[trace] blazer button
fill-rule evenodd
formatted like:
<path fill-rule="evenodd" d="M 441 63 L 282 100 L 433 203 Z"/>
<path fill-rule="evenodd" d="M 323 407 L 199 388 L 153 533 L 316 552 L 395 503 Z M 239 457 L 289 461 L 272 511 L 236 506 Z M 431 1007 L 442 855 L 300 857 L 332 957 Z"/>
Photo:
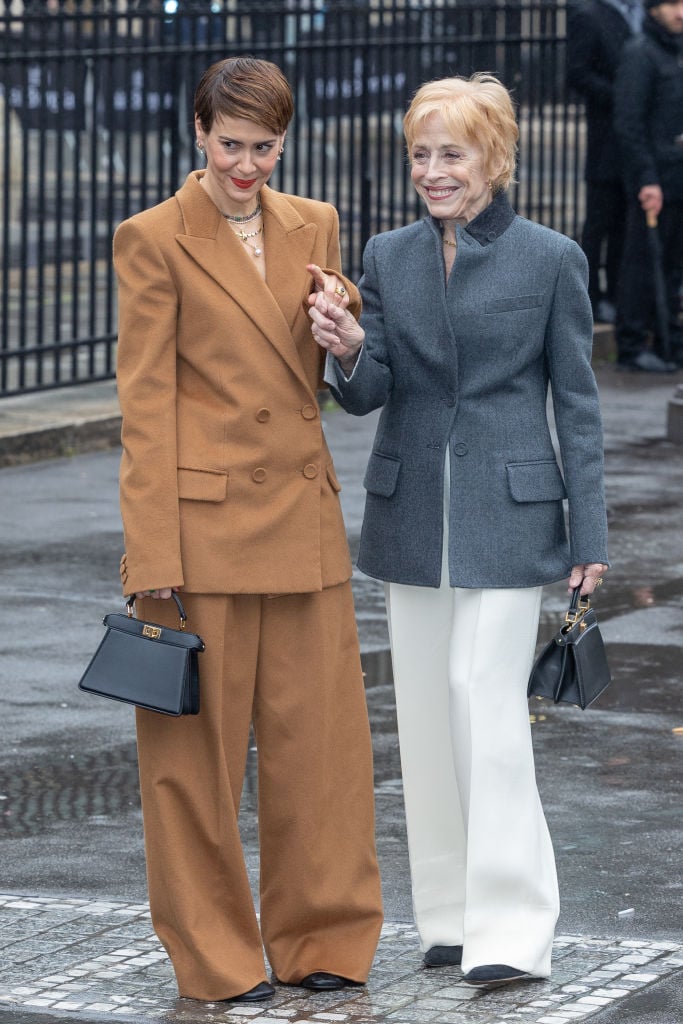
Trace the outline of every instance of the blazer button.
<path fill-rule="evenodd" d="M 455 454 L 459 456 L 465 456 L 468 452 L 468 446 L 461 442 L 454 445 L 454 450 Z"/>
<path fill-rule="evenodd" d="M 256 417 L 257 421 L 263 423 L 267 422 L 270 418 L 271 414 L 269 408 L 262 408 L 257 411 Z"/>
<path fill-rule="evenodd" d="M 307 479 L 311 480 L 316 478 L 318 474 L 318 467 L 314 464 L 307 464 L 303 469 L 303 474 Z"/>
<path fill-rule="evenodd" d="M 302 417 L 306 420 L 314 420 L 317 416 L 317 412 L 315 406 L 308 404 L 303 407 L 301 411 Z"/>
<path fill-rule="evenodd" d="M 252 474 L 252 478 L 254 482 L 259 483 L 264 482 L 267 476 L 267 472 L 265 468 L 259 467 L 254 470 Z"/>

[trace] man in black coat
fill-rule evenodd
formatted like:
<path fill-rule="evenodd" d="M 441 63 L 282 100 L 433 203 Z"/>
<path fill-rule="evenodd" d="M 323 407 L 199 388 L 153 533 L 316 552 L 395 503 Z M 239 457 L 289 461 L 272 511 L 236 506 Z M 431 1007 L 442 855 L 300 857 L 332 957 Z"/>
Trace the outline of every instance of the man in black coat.
<path fill-rule="evenodd" d="M 586 218 L 583 226 L 581 243 L 589 263 L 589 293 L 595 320 L 614 322 L 617 290 L 626 208 L 626 198 L 622 180 L 613 127 L 613 104 L 614 82 L 623 45 L 640 28 L 643 12 L 640 0 L 576 0 L 567 7 L 567 83 L 584 99 L 587 125 L 587 150 L 585 166 L 586 194 Z M 601 287 L 600 275 L 605 247 L 605 293 Z"/>
<path fill-rule="evenodd" d="M 631 369 L 649 372 L 665 372 L 683 365 L 683 337 L 680 324 L 680 289 L 683 272 L 683 0 L 643 0 L 646 13 L 641 34 L 624 45 L 616 83 L 614 124 L 617 136 L 628 200 L 626 232 L 617 300 L 616 332 L 619 363 Z M 650 211 L 657 216 L 668 309 L 670 352 L 665 352 L 655 324 L 653 263 L 647 235 L 646 214 Z M 654 352 L 647 349 L 647 340 L 649 331 L 654 332 Z"/>

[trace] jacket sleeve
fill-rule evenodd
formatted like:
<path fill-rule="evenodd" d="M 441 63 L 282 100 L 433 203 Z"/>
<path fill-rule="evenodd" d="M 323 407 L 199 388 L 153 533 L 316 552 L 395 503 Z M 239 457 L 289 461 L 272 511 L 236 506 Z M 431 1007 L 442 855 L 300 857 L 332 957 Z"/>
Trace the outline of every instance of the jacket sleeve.
<path fill-rule="evenodd" d="M 179 507 L 177 481 L 176 408 L 176 327 L 178 296 L 173 277 L 160 249 L 147 229 L 134 218 L 121 224 L 114 237 L 114 264 L 118 280 L 119 334 L 117 358 L 117 384 L 122 416 L 122 457 L 120 475 L 120 496 L 126 551 L 122 566 L 122 583 L 126 594 L 147 589 L 183 585 L 180 549 Z"/>
<path fill-rule="evenodd" d="M 572 564 L 607 563 L 607 525 L 604 490 L 604 466 L 602 428 L 598 390 L 591 364 L 592 338 L 592 316 L 587 291 L 588 268 L 586 259 L 578 244 L 567 238 L 559 268 L 551 310 L 546 329 L 545 347 L 559 447 L 569 506 L 569 538 Z"/>
<path fill-rule="evenodd" d="M 654 147 L 649 129 L 649 119 L 657 74 L 657 70 L 645 47 L 637 39 L 631 44 L 627 44 L 623 49 L 615 86 L 614 128 L 618 141 L 627 186 L 636 196 L 642 187 L 659 183 Z"/>
<path fill-rule="evenodd" d="M 322 269 L 325 274 L 334 274 L 342 281 L 347 290 L 349 296 L 348 311 L 358 320 L 362 306 L 360 294 L 356 284 L 343 274 L 341 258 L 339 232 L 339 218 L 336 208 L 329 204 L 332 215 L 332 222 L 328 237 L 326 265 Z M 319 375 L 318 386 L 319 390 L 325 390 L 330 386 L 325 373 L 326 355 L 324 349 L 319 349 Z M 306 301 L 305 309 L 307 316 L 310 307 Z"/>
<path fill-rule="evenodd" d="M 365 340 L 352 375 L 347 379 L 337 360 L 332 360 L 336 382 L 331 385 L 334 395 L 341 406 L 348 412 L 355 415 L 364 415 L 384 405 L 392 388 L 393 381 L 385 332 L 385 320 L 378 272 L 375 259 L 376 239 L 372 238 L 367 244 L 363 259 L 364 272 L 359 285 L 363 306 L 360 322 L 365 332 Z"/>

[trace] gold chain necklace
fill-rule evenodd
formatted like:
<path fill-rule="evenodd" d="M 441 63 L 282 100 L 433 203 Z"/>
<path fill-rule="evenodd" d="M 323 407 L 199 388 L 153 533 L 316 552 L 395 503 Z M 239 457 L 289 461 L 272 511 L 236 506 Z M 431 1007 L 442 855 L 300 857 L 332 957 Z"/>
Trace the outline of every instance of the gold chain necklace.
<path fill-rule="evenodd" d="M 457 248 L 457 242 L 448 240 L 449 239 L 443 238 L 442 241 L 444 245 L 449 246 L 453 248 Z"/>
<path fill-rule="evenodd" d="M 255 257 L 260 257 L 263 252 L 262 246 L 254 245 L 247 239 L 256 237 L 264 231 L 262 226 L 252 232 L 246 232 L 242 229 L 241 231 L 233 231 L 236 235 L 247 246 L 252 249 Z"/>

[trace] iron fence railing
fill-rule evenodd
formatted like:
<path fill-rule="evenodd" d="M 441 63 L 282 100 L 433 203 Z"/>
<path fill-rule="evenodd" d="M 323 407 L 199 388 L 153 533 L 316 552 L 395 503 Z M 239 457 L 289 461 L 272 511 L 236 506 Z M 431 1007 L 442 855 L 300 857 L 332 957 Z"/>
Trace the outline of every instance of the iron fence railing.
<path fill-rule="evenodd" d="M 296 94 L 297 110 L 274 187 L 334 202 L 340 212 L 345 268 L 358 277 L 363 246 L 370 236 L 421 215 L 406 172 L 400 117 L 415 87 L 427 79 L 485 69 L 497 73 L 518 101 L 521 138 L 518 180 L 512 195 L 519 212 L 576 237 L 582 213 L 583 123 L 581 109 L 567 99 L 564 83 L 565 3 L 524 0 L 392 0 L 259 0 L 157 0 L 153 3 L 87 0 L 34 0 L 17 13 L 17 2 L 0 7 L 0 396 L 108 378 L 114 374 L 116 335 L 115 288 L 110 257 L 111 235 L 120 220 L 171 195 L 197 161 L 192 129 L 192 94 L 199 75 L 209 64 L 228 55 L 248 53 L 275 61 L 284 69 Z"/>

